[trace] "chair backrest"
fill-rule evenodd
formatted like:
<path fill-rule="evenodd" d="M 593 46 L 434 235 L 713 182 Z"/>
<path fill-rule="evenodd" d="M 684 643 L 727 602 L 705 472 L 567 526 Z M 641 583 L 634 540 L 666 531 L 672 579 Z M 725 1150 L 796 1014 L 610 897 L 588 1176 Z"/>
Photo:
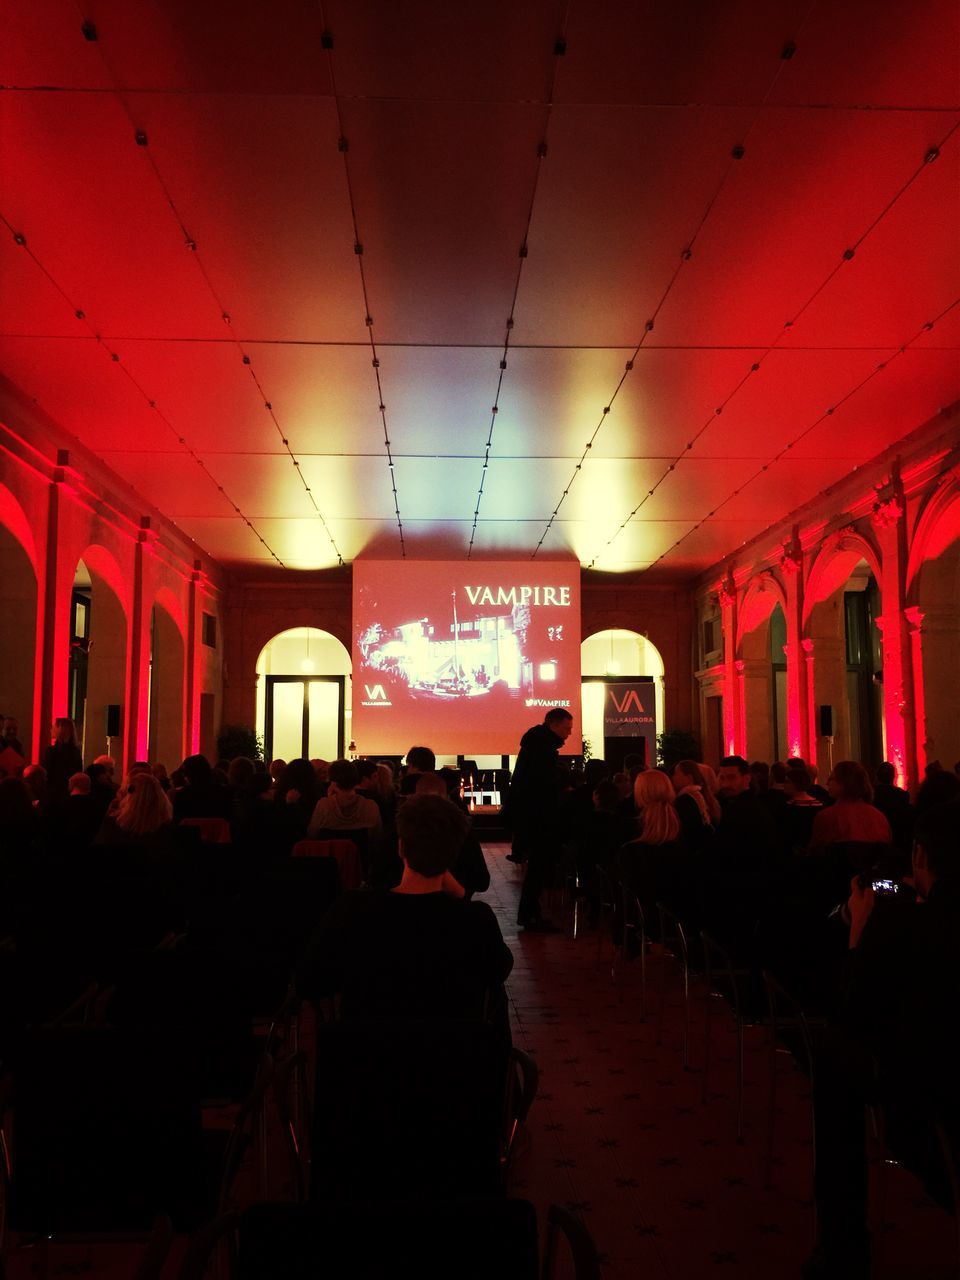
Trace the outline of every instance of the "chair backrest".
<path fill-rule="evenodd" d="M 366 865 L 371 839 L 371 829 L 367 828 L 346 829 L 324 828 L 316 831 L 312 838 L 316 840 L 349 840 L 358 848 L 362 863 Z"/>
<path fill-rule="evenodd" d="M 446 1198 L 478 1194 L 496 1195 L 500 1189 L 505 1094 L 507 1079 L 507 1047 L 493 1027 L 479 1020 L 344 1022 L 317 1027 L 312 1179 L 313 1199 L 394 1196 L 400 1187 L 406 1195 Z"/>
<path fill-rule="evenodd" d="M 202 842 L 213 844 L 230 844 L 232 840 L 230 825 L 227 820 L 221 817 L 189 817 L 181 820 L 180 826 L 199 828 Z"/>
<path fill-rule="evenodd" d="M 13 1060 L 13 1169 L 10 1224 L 17 1231 L 51 1233 L 55 1231 L 110 1232 L 148 1227 L 158 1211 L 168 1212 L 178 1229 L 190 1229 L 208 1216 L 215 1203 L 207 1198 L 204 1182 L 200 1095 L 195 1056 L 188 1039 L 146 1029 L 81 1027 L 31 1028 L 19 1040 Z"/>
<path fill-rule="evenodd" d="M 689 947 L 685 929 L 679 917 L 661 902 L 657 902 L 656 906 L 659 919 L 662 945 L 668 950 L 672 952 L 685 968 L 689 966 L 690 957 Z"/>
<path fill-rule="evenodd" d="M 362 881 L 362 873 L 360 855 L 357 845 L 352 839 L 336 838 L 327 839 L 307 839 L 299 841 L 293 846 L 292 853 L 293 858 L 316 857 L 331 857 L 336 860 L 339 870 L 341 887 L 345 890 L 352 890 L 360 888 Z"/>
<path fill-rule="evenodd" d="M 802 1071 L 813 1082 L 814 1060 L 813 1043 L 808 1018 L 799 1000 L 786 989 L 769 970 L 763 970 L 763 978 L 767 996 L 771 1030 L 776 1039 L 787 1046 Z"/>
<path fill-rule="evenodd" d="M 737 1017 L 740 1017 L 743 1005 L 741 986 L 741 981 L 745 975 L 745 970 L 737 967 L 730 953 L 724 948 L 707 932 L 701 930 L 700 937 L 703 948 L 703 955 L 706 981 L 708 990 L 721 996 L 730 1003 Z"/>
<path fill-rule="evenodd" d="M 538 1280 L 538 1245 L 536 1211 L 527 1200 L 477 1198 L 428 1201 L 416 1199 L 347 1201 L 329 1205 L 260 1204 L 250 1207 L 241 1216 L 239 1228 L 237 1280 L 259 1280 L 280 1275 L 286 1280 L 314 1280 L 319 1276 L 362 1276 L 415 1275 L 420 1280 L 490 1280 Z"/>

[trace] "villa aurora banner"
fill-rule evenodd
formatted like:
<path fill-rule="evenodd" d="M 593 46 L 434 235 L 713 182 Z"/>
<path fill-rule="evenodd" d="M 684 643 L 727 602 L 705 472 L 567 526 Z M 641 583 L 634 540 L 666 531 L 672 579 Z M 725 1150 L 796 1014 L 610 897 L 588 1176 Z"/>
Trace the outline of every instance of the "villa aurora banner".
<path fill-rule="evenodd" d="M 604 737 L 645 737 L 653 741 L 657 731 L 655 709 L 655 685 L 653 681 L 605 683 L 604 720 Z"/>

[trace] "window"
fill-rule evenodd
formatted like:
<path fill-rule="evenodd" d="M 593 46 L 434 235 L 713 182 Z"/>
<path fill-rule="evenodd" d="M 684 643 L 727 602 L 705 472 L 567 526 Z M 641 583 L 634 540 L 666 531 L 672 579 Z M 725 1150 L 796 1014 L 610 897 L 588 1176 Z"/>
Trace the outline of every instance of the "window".
<path fill-rule="evenodd" d="M 215 649 L 217 645 L 217 636 L 216 617 L 203 611 L 202 616 L 201 636 L 203 644 L 207 646 Z"/>

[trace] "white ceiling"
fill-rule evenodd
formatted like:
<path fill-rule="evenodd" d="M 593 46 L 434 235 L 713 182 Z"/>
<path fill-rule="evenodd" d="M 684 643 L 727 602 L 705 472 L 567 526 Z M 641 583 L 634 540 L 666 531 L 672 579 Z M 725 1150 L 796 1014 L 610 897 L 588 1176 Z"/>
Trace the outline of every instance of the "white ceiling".
<path fill-rule="evenodd" d="M 207 6 L 192 0 L 88 0 L 97 39 L 85 39 L 76 0 L 6 1 L 0 67 L 0 370 L 226 566 L 319 569 L 357 556 L 574 555 L 593 568 L 687 576 L 707 567 L 960 397 L 960 11 L 954 0 L 901 3 L 755 0 L 710 7 L 690 0 L 499 0 L 450 5 L 449 0 L 272 0 Z"/>

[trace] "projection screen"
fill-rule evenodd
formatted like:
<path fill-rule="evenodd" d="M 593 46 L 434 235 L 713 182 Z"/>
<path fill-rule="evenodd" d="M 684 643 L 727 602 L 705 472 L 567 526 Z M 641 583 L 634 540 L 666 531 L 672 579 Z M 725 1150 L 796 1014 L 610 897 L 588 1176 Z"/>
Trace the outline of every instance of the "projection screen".
<path fill-rule="evenodd" d="M 356 559 L 353 565 L 353 735 L 359 754 L 405 754 L 411 745 L 426 745 L 443 754 L 515 754 L 521 735 L 554 706 L 566 706 L 574 717 L 574 728 L 565 749 L 568 754 L 580 753 L 580 627 L 579 566 L 576 561 L 470 562 L 382 561 Z"/>

